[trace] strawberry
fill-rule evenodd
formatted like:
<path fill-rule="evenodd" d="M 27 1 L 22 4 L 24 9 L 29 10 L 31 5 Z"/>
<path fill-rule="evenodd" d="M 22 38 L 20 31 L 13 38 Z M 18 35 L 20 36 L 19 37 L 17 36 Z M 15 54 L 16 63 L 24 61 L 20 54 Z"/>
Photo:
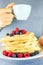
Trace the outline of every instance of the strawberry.
<path fill-rule="evenodd" d="M 24 53 L 24 57 L 30 57 L 30 53 Z"/>

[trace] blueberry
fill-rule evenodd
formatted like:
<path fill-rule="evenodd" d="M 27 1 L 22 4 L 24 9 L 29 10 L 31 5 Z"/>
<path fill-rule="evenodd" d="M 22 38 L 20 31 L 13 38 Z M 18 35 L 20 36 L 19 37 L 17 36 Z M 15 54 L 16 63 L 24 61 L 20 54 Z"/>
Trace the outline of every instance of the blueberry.
<path fill-rule="evenodd" d="M 17 58 L 19 53 L 18 51 L 16 54 L 15 52 Z"/>
<path fill-rule="evenodd" d="M 16 32 L 16 35 L 19 35 L 20 33 L 21 32 Z"/>
<path fill-rule="evenodd" d="M 5 34 L 8 36 L 9 36 L 9 33 Z"/>
<path fill-rule="evenodd" d="M 18 31 L 21 32 L 22 32 L 22 30 Z"/>
<path fill-rule="evenodd" d="M 16 54 L 13 54 L 13 58 L 16 58 Z"/>
<path fill-rule="evenodd" d="M 34 56 L 35 54 L 34 53 L 30 53 L 30 56 Z"/>
<path fill-rule="evenodd" d="M 40 51 L 36 51 L 32 53 L 30 53 L 30 56 L 34 56 L 40 53 L 38 52 Z"/>
<path fill-rule="evenodd" d="M 10 34 L 8 35 L 12 37 L 13 35 L 14 34 Z"/>
<path fill-rule="evenodd" d="M 20 30 L 19 33 L 22 34 L 22 30 Z"/>
<path fill-rule="evenodd" d="M 35 55 L 39 54 L 39 51 L 35 51 L 34 53 Z"/>
<path fill-rule="evenodd" d="M 13 34 L 6 33 L 8 34 L 5 35 L 9 36 L 13 36 Z"/>
<path fill-rule="evenodd" d="M 17 32 L 16 31 L 16 35 L 18 35 L 22 34 L 22 30 L 21 30 Z"/>

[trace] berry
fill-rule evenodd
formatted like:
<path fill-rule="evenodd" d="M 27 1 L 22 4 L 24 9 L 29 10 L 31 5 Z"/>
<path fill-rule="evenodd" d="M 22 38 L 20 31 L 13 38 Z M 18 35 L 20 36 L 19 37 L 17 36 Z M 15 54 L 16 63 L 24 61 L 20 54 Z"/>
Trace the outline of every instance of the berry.
<path fill-rule="evenodd" d="M 39 51 L 35 51 L 34 53 L 35 55 L 39 54 Z"/>
<path fill-rule="evenodd" d="M 19 32 L 21 30 L 18 28 L 16 28 L 16 32 Z"/>
<path fill-rule="evenodd" d="M 14 29 L 12 32 L 12 35 L 16 34 L 16 31 Z"/>
<path fill-rule="evenodd" d="M 27 31 L 26 30 L 22 30 L 22 34 L 26 34 Z"/>
<path fill-rule="evenodd" d="M 13 54 L 13 58 L 16 58 L 16 54 Z"/>
<path fill-rule="evenodd" d="M 23 56 L 22 52 L 21 54 L 20 52 L 17 56 L 18 58 L 22 58 Z"/>
<path fill-rule="evenodd" d="M 34 53 L 30 53 L 30 56 L 34 56 L 35 54 Z"/>
<path fill-rule="evenodd" d="M 19 53 L 18 51 L 17 53 L 15 53 L 17 57 Z"/>
<path fill-rule="evenodd" d="M 13 57 L 14 52 L 13 54 L 13 52 L 9 52 L 8 55 L 8 57 Z"/>
<path fill-rule="evenodd" d="M 11 37 L 14 35 L 10 34 L 9 33 L 10 37 Z"/>
<path fill-rule="evenodd" d="M 32 53 L 30 53 L 30 56 L 34 56 L 40 53 L 38 52 L 40 51 L 36 51 Z"/>
<path fill-rule="evenodd" d="M 24 57 L 30 57 L 30 53 L 24 53 Z"/>
<path fill-rule="evenodd" d="M 3 52 L 3 55 L 7 56 L 8 54 L 8 53 L 5 49 Z"/>
<path fill-rule="evenodd" d="M 16 35 L 19 35 L 20 33 L 21 32 L 16 32 Z"/>
<path fill-rule="evenodd" d="M 22 30 L 21 31 L 20 29 L 19 34 L 22 34 Z"/>
<path fill-rule="evenodd" d="M 8 36 L 9 36 L 9 33 L 5 34 Z"/>
<path fill-rule="evenodd" d="M 18 35 L 22 34 L 22 30 L 18 30 L 20 31 L 15 33 Z"/>

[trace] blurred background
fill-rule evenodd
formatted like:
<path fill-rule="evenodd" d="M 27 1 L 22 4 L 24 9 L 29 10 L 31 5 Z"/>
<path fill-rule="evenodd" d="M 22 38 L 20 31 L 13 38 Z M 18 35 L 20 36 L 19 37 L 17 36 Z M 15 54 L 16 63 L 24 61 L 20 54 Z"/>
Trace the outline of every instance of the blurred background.
<path fill-rule="evenodd" d="M 42 34 L 43 26 L 43 0 L 0 0 L 0 8 L 2 8 L 6 7 L 9 3 L 14 2 L 17 4 L 28 4 L 32 6 L 32 8 L 30 16 L 26 21 L 19 21 L 15 19 L 13 20 L 11 25 L 5 27 L 0 33 L 0 38 L 4 36 L 7 32 L 10 32 L 17 27 L 19 27 L 21 29 L 26 29 L 26 30 L 34 32 L 37 37 L 38 37 Z"/>
<path fill-rule="evenodd" d="M 16 27 L 19 27 L 20 29 L 25 29 L 29 31 L 31 31 L 34 32 L 37 37 L 38 37 L 43 34 L 43 0 L 0 0 L 0 8 L 3 8 L 6 7 L 9 3 L 11 3 L 11 2 L 15 2 L 16 4 L 28 4 L 32 6 L 31 14 L 30 14 L 30 17 L 26 21 L 19 21 L 15 19 L 12 21 L 12 24 L 8 26 L 6 26 L 5 28 L 2 29 L 2 31 L 0 31 L 0 38 L 1 38 L 6 35 L 6 33 L 11 32 L 13 29 L 15 29 Z M 30 63 L 28 64 L 29 61 L 27 63 L 25 63 L 25 65 L 34 65 L 35 64 L 35 65 L 38 65 L 39 64 L 39 65 L 43 65 L 43 58 L 38 59 L 38 60 L 36 59 L 36 60 L 32 60 L 32 61 L 30 61 Z M 8 65 L 8 61 L 7 60 L 2 60 L 2 59 L 0 59 L 0 65 Z M 10 63 L 9 63 L 10 65 L 13 65 L 11 64 L 12 62 L 11 60 Z M 7 61 L 5 62 L 5 61 Z M 34 61 L 36 61 L 34 62 Z M 6 62 L 7 62 L 7 63 Z M 22 63 L 21 63 L 22 64 Z M 16 65 L 16 64 L 15 65 Z"/>

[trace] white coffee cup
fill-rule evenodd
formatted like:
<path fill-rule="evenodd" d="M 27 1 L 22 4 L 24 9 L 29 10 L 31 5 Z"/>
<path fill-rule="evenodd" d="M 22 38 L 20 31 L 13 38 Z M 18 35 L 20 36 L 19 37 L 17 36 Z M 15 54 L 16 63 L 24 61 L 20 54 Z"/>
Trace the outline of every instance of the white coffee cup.
<path fill-rule="evenodd" d="M 13 11 L 18 21 L 19 20 L 27 20 L 28 16 L 29 17 L 31 10 L 31 6 L 26 4 L 18 4 L 13 6 Z"/>

